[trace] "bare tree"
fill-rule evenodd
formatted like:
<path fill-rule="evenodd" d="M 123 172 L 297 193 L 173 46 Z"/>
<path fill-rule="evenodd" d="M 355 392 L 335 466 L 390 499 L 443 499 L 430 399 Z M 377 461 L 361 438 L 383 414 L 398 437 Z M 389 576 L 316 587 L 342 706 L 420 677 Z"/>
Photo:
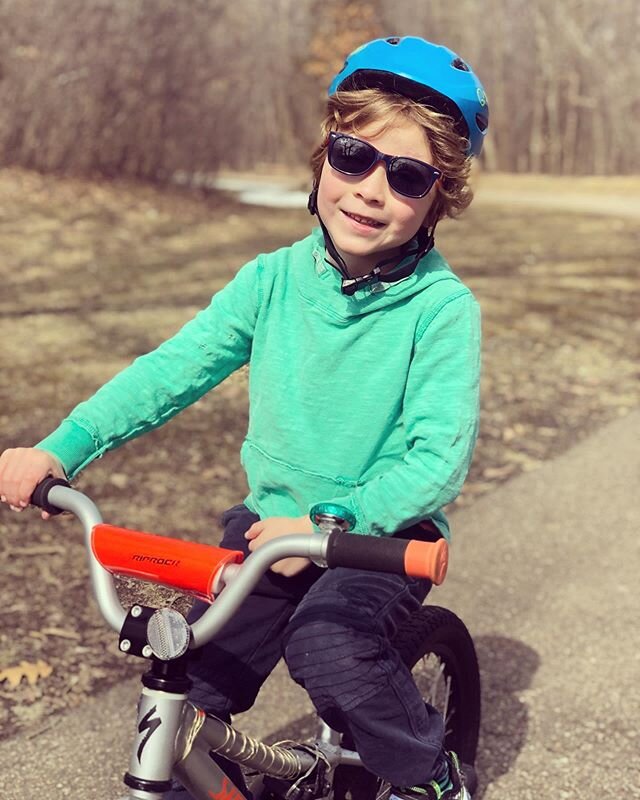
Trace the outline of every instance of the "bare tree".
<path fill-rule="evenodd" d="M 626 173 L 640 170 L 640 98 L 636 87 L 640 66 L 640 6 L 636 0 L 620 0 L 610 7 L 597 0 L 417 0 L 238 0 L 231 4 L 213 0 L 0 0 L 0 163 L 15 163 L 36 169 L 132 176 L 166 182 L 181 174 L 196 182 L 222 164 L 245 169 L 261 163 L 304 163 L 315 140 L 329 80 L 340 67 L 346 54 L 368 38 L 393 34 L 416 34 L 447 45 L 467 59 L 480 75 L 490 98 L 491 122 L 483 157 L 487 169 L 565 173 Z"/>

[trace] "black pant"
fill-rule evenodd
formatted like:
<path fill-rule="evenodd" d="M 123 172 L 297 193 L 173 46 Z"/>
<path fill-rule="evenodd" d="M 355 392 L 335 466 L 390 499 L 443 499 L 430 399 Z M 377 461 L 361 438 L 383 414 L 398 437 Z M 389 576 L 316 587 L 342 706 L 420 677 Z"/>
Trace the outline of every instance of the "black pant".
<path fill-rule="evenodd" d="M 290 579 L 269 571 L 233 618 L 213 641 L 202 647 L 189 672 L 194 684 L 189 698 L 200 707 L 223 718 L 251 707 L 262 684 L 283 655 L 293 679 L 307 690 L 320 716 L 334 729 L 349 733 L 363 762 L 369 770 L 395 786 L 408 786 L 428 781 L 441 754 L 444 730 L 442 716 L 423 702 L 410 673 L 389 641 L 400 623 L 420 607 L 432 584 L 428 581 L 375 572 L 342 568 L 325 570 L 313 565 Z M 244 533 L 258 517 L 241 504 L 223 515 L 225 529 L 222 546 L 249 553 Z M 417 526 L 395 535 L 417 539 L 422 532 Z M 193 613 L 198 616 L 207 607 L 200 603 Z M 178 793 L 175 799 L 186 800 L 185 793 Z"/>

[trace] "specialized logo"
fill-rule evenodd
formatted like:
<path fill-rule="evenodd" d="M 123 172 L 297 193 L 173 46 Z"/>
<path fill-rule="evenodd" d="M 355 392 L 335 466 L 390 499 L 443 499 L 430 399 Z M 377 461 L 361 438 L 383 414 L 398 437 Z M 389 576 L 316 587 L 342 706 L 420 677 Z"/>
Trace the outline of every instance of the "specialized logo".
<path fill-rule="evenodd" d="M 161 717 L 152 718 L 157 710 L 157 706 L 154 705 L 152 709 L 144 716 L 140 723 L 138 730 L 139 733 L 148 732 L 138 748 L 137 755 L 139 763 L 141 763 L 142 753 L 144 748 L 152 735 L 162 723 Z"/>
<path fill-rule="evenodd" d="M 149 562 L 157 565 L 172 566 L 176 566 L 180 564 L 180 560 L 170 559 L 151 556 L 139 554 L 132 555 L 132 560 L 140 562 Z"/>
<path fill-rule="evenodd" d="M 207 793 L 212 800 L 244 800 L 242 793 L 231 784 L 228 778 L 224 777 L 221 790 L 215 794 L 212 790 Z"/>

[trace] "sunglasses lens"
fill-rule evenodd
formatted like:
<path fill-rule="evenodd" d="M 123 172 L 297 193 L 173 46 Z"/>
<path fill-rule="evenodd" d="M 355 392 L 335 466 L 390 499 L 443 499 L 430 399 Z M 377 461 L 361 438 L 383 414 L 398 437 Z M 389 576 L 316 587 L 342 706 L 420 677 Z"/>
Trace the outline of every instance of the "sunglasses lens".
<path fill-rule="evenodd" d="M 330 139 L 328 158 L 331 167 L 344 174 L 354 176 L 364 175 L 376 164 L 379 158 L 386 162 L 387 176 L 390 186 L 398 193 L 407 197 L 418 198 L 425 196 L 432 187 L 438 175 L 438 171 L 426 164 L 411 158 L 386 156 L 381 154 L 370 144 L 351 136 L 332 133 Z"/>
<path fill-rule="evenodd" d="M 376 152 L 374 148 L 365 142 L 346 136 L 339 136 L 332 140 L 329 152 L 329 163 L 335 169 L 343 173 L 351 175 L 360 175 L 368 171 L 374 163 L 376 158 Z"/>
<path fill-rule="evenodd" d="M 388 172 L 388 177 L 389 183 L 394 190 L 403 195 L 410 197 L 421 197 L 427 194 L 434 182 L 435 176 L 427 167 L 408 159 L 396 158 L 389 167 Z"/>

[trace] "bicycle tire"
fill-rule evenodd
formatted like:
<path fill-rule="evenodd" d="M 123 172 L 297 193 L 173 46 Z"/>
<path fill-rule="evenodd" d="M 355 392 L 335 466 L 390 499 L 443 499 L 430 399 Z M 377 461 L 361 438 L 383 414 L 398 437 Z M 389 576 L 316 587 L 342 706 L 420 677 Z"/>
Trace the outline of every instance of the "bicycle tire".
<path fill-rule="evenodd" d="M 436 606 L 424 606 L 400 626 L 393 641 L 403 661 L 413 673 L 424 700 L 439 710 L 445 718 L 445 749 L 456 751 L 462 763 L 474 766 L 479 736 L 481 705 L 481 689 L 478 662 L 472 637 L 461 619 L 448 609 Z M 385 795 L 385 786 L 377 777 L 363 768 L 339 766 L 334 774 L 333 800 L 375 800 Z"/>

